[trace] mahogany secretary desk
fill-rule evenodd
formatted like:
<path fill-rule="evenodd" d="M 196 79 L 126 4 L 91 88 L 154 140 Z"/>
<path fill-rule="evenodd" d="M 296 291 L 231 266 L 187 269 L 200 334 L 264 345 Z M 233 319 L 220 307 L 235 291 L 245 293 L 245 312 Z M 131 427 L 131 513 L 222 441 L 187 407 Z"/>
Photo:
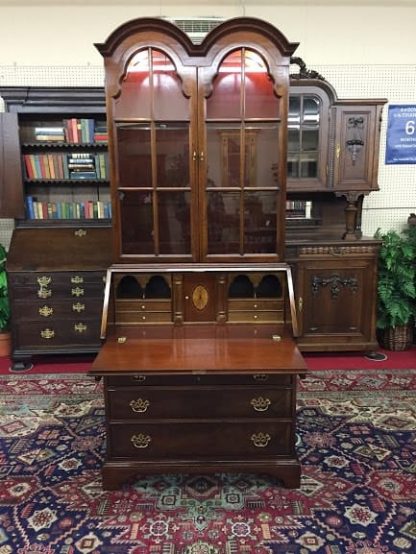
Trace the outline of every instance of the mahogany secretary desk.
<path fill-rule="evenodd" d="M 104 379 L 107 426 L 107 456 L 103 470 L 103 487 L 112 489 L 131 476 L 154 472 L 254 471 L 273 474 L 289 487 L 300 486 L 300 467 L 295 450 L 296 379 L 307 368 L 294 339 L 297 329 L 291 269 L 284 261 L 285 235 L 289 62 L 297 44 L 290 43 L 276 28 L 253 17 L 228 20 L 209 33 L 201 45 L 194 45 L 178 27 L 160 19 L 144 18 L 128 22 L 115 30 L 103 44 L 96 45 L 105 59 L 107 121 L 108 125 L 113 223 L 113 263 L 107 272 L 102 328 L 103 343 L 90 373 Z"/>

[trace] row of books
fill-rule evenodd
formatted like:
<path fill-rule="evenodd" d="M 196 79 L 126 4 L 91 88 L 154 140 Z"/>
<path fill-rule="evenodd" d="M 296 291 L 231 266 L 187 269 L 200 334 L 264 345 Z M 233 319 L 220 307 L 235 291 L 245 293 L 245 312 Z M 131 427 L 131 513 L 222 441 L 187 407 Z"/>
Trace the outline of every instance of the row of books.
<path fill-rule="evenodd" d="M 83 179 L 108 179 L 108 152 L 94 153 L 73 153 L 69 155 L 61 153 L 37 154 L 23 154 L 26 178 L 30 180 L 39 179 L 64 180 L 74 179 L 78 180 Z"/>
<path fill-rule="evenodd" d="M 63 125 L 35 127 L 34 131 L 36 141 L 43 142 L 65 142 L 73 144 L 107 143 L 108 139 L 108 134 L 105 122 L 98 122 L 91 118 L 71 118 L 69 119 L 63 119 Z"/>
<path fill-rule="evenodd" d="M 36 197 L 30 196 L 26 196 L 26 210 L 28 219 L 111 219 L 111 203 L 108 201 L 96 201 L 72 202 L 56 202 L 38 201 Z"/>
<path fill-rule="evenodd" d="M 312 201 L 298 200 L 286 200 L 286 218 L 291 219 L 312 219 Z"/>

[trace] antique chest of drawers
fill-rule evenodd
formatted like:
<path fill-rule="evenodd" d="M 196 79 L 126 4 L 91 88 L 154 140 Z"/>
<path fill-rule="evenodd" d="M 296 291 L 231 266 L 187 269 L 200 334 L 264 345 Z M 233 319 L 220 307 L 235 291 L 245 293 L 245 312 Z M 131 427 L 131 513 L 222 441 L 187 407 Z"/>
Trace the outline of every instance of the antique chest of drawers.
<path fill-rule="evenodd" d="M 240 330 L 243 335 L 222 333 L 218 335 L 212 326 L 158 328 L 156 332 L 150 327 L 139 334 L 127 330 L 125 335 L 108 337 L 92 366 L 91 374 L 103 377 L 107 424 L 107 455 L 103 470 L 103 484 L 105 489 L 115 489 L 125 480 L 136 475 L 158 472 L 196 472 L 223 471 L 268 473 L 277 477 L 288 487 L 298 487 L 300 482 L 300 467 L 295 450 L 295 432 L 296 384 L 298 375 L 306 371 L 305 364 L 292 338 L 283 338 L 277 342 L 263 329 L 260 335 L 248 326 Z M 246 341 L 250 339 L 250 356 L 246 355 Z"/>
<path fill-rule="evenodd" d="M 12 317 L 12 360 L 15 369 L 24 369 L 33 355 L 42 354 L 85 353 L 96 352 L 100 345 L 100 318 L 102 310 L 105 273 L 109 260 L 110 228 L 91 228 L 87 229 L 61 228 L 54 230 L 54 240 L 50 242 L 50 233 L 49 229 L 17 228 L 13 234 L 7 265 Z"/>

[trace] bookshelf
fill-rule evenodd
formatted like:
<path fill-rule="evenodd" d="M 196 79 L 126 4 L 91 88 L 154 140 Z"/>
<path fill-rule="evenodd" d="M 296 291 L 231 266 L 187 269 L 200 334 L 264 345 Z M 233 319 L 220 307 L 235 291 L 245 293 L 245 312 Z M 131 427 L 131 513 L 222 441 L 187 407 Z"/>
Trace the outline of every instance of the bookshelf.
<path fill-rule="evenodd" d="M 23 119 L 20 126 L 20 141 L 22 153 L 25 194 L 25 211 L 27 220 L 64 219 L 88 220 L 97 219 L 111 219 L 111 205 L 109 195 L 109 175 L 107 145 L 107 132 L 105 120 L 88 117 L 76 117 L 43 121 L 28 119 Z"/>
<path fill-rule="evenodd" d="M 0 160 L 0 172 L 3 176 L 0 216 L 15 219 L 15 228 L 11 239 L 7 265 L 12 317 L 12 359 L 14 370 L 26 369 L 34 356 L 43 354 L 92 353 L 98 350 L 100 343 L 99 323 L 102 304 L 105 272 L 110 262 L 111 224 L 110 182 L 107 147 L 108 140 L 104 99 L 100 88 L 19 87 L 0 88 L 0 95 L 4 101 L 6 112 L 0 115 L 0 137 L 7 155 Z"/>
<path fill-rule="evenodd" d="M 5 118 L 14 118 L 8 126 L 7 135 L 16 134 L 14 141 L 19 147 L 20 163 L 16 163 L 18 170 L 10 186 L 23 189 L 19 200 L 14 200 L 7 210 L 16 220 L 16 225 L 42 225 L 50 222 L 67 224 L 73 221 L 88 224 L 100 223 L 109 224 L 111 220 L 111 210 L 107 145 L 108 138 L 103 98 L 101 89 L 65 88 L 28 88 L 10 87 L 0 89 L 0 94 L 4 100 L 7 112 L 1 115 Z"/>

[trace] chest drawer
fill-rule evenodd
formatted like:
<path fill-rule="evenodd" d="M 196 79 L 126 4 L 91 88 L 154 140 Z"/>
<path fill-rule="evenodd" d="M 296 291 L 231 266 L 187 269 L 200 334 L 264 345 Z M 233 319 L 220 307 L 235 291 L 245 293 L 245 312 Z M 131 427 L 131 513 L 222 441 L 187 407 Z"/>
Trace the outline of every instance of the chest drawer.
<path fill-rule="evenodd" d="M 175 375 L 138 373 L 129 375 L 117 375 L 105 377 L 106 387 L 128 387 L 140 385 L 141 386 L 170 386 L 187 385 L 191 386 L 196 385 L 200 386 L 207 385 L 254 385 L 281 386 L 283 387 L 294 386 L 296 382 L 296 375 L 269 373 L 237 374 L 225 374 L 221 373 L 215 374 L 179 374 Z"/>
<path fill-rule="evenodd" d="M 18 322 L 14 327 L 14 334 L 16 346 L 23 345 L 26 347 L 44 347 L 51 348 L 64 345 L 71 345 L 100 344 L 100 323 L 99 319 L 86 321 L 80 318 L 71 321 L 56 319 L 53 321 L 47 321 L 43 323 L 31 322 L 30 324 Z"/>
<path fill-rule="evenodd" d="M 74 320 L 78 319 L 99 318 L 101 317 L 103 302 L 102 298 L 87 298 L 60 300 L 56 298 L 37 299 L 30 303 L 19 300 L 15 301 L 13 305 L 13 318 L 17 321 L 51 321 L 57 318 L 70 318 Z"/>
<path fill-rule="evenodd" d="M 261 311 L 265 310 L 278 311 L 283 309 L 283 300 L 246 299 L 228 299 L 228 307 L 229 311 Z"/>
<path fill-rule="evenodd" d="M 102 297 L 104 292 L 104 272 L 46 272 L 44 273 L 30 273 L 14 274 L 10 276 L 10 280 L 13 297 L 16 299 L 29 299 L 38 298 L 43 299 L 59 297 L 64 298 Z"/>
<path fill-rule="evenodd" d="M 267 323 L 282 323 L 282 313 L 275 311 L 269 311 L 228 311 L 228 321 L 232 323 L 244 323 L 248 322 Z"/>
<path fill-rule="evenodd" d="M 122 424 L 113 423 L 109 425 L 109 438 L 108 447 L 110 456 L 146 459 L 157 458 L 161 459 L 194 457 L 205 458 L 220 456 L 225 458 L 230 457 L 241 456 L 254 458 L 277 455 L 287 455 L 291 453 L 293 426 L 291 422 L 281 421 L 271 421 L 255 423 L 242 420 L 238 422 L 226 422 L 222 421 L 189 423 L 165 422 L 162 426 L 160 423 Z"/>
<path fill-rule="evenodd" d="M 167 387 L 124 390 L 108 390 L 108 409 L 110 419 L 184 418 L 235 417 L 256 417 L 260 418 L 275 417 L 290 417 L 292 393 L 290 389 L 273 389 L 261 387 L 255 388 L 244 387 L 222 388 L 213 388 L 208 386 L 196 388 L 173 388 Z"/>
<path fill-rule="evenodd" d="M 119 324 L 128 324 L 151 323 L 168 323 L 172 322 L 172 316 L 171 312 L 155 312 L 133 311 L 122 311 L 117 314 L 117 320 Z"/>
<path fill-rule="evenodd" d="M 52 272 L 48 271 L 42 272 L 29 272 L 15 273 L 11 274 L 12 283 L 16 286 L 28 286 L 38 288 L 41 286 L 51 288 L 49 287 L 56 286 L 61 287 L 63 286 L 86 285 L 94 283 L 104 286 L 105 272 L 103 271 L 74 271 L 64 271 Z"/>

